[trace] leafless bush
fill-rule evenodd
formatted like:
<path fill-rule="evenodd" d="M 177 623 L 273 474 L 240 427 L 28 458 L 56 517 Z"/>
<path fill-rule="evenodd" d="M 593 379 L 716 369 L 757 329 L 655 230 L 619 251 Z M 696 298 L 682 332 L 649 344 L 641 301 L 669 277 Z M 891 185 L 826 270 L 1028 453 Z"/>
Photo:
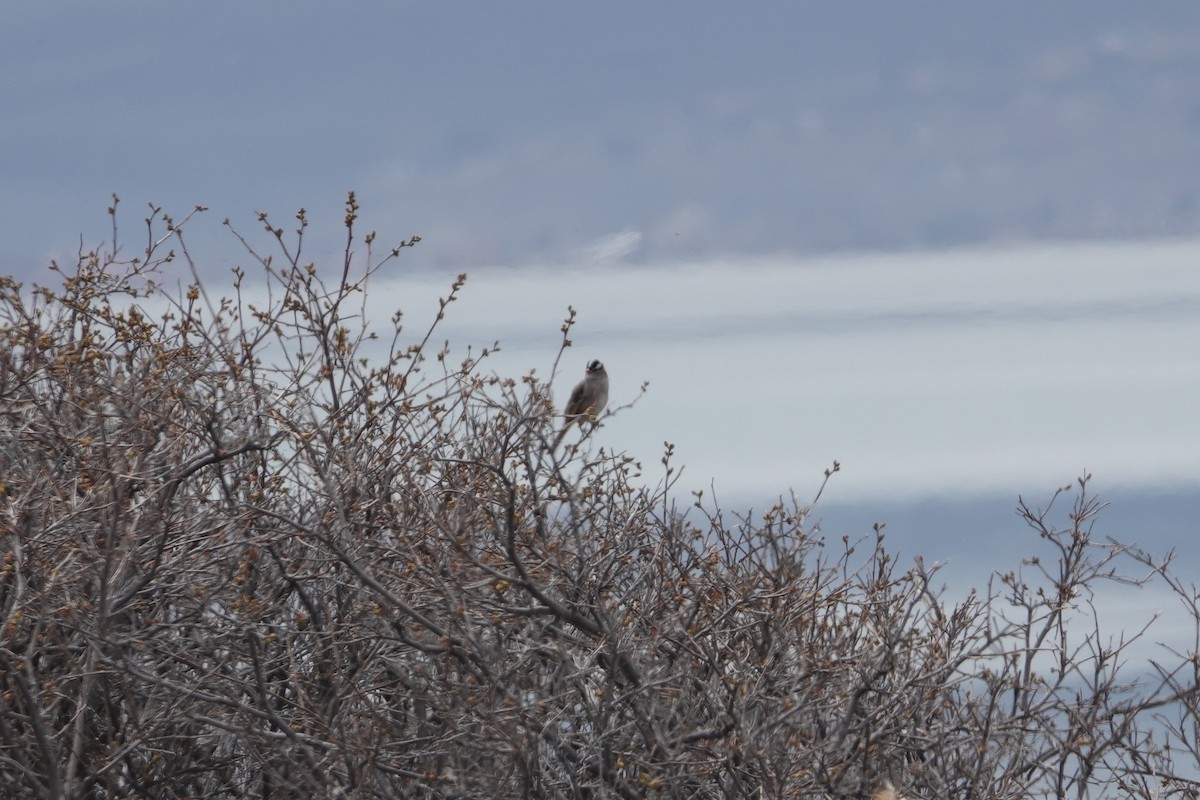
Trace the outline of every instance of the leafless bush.
<path fill-rule="evenodd" d="M 1168 586 L 1200 621 L 1195 592 L 1153 556 L 1091 536 L 1100 505 L 1080 480 L 1064 527 L 1054 527 L 1049 510 L 1019 509 L 1049 550 L 958 601 L 947 599 L 922 561 L 901 568 L 878 534 L 826 543 L 799 502 L 781 503 L 759 515 L 733 516 L 698 494 L 691 509 L 674 507 L 671 447 L 651 478 L 637 460 L 596 446 L 602 436 L 557 453 L 546 446 L 555 430 L 547 387 L 534 373 L 510 379 L 485 372 L 486 351 L 457 358 L 430 345 L 434 328 L 465 282 L 455 281 L 429 329 L 411 338 L 397 317 L 388 343 L 363 318 L 368 279 L 418 238 L 375 256 L 372 235 L 356 240 L 354 196 L 348 199 L 344 261 L 331 273 L 301 260 L 306 218 L 289 234 L 262 215 L 271 256 L 244 238 L 255 277 L 238 270 L 227 296 L 210 297 L 183 242 L 183 222 L 152 210 L 141 255 L 125 261 L 117 249 L 84 254 L 55 290 L 0 283 L 3 518 L 0 534 L 0 787 L 11 797 L 638 797 L 725 798 L 862 797 L 888 779 L 910 798 L 1189 797 L 1198 771 L 1195 648 L 1143 666 L 1131 662 L 1131 641 L 1104 632 L 1089 599 L 1109 581 Z M 186 282 L 177 292 L 163 287 L 180 272 Z"/>

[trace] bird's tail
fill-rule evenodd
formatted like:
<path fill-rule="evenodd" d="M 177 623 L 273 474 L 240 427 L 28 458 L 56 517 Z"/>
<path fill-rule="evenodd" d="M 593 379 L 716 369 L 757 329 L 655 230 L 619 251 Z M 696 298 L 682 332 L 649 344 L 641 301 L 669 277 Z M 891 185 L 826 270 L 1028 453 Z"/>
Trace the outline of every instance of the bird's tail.
<path fill-rule="evenodd" d="M 556 437 L 551 448 L 551 452 L 555 452 L 570 429 L 575 420 L 571 417 L 563 425 Z"/>

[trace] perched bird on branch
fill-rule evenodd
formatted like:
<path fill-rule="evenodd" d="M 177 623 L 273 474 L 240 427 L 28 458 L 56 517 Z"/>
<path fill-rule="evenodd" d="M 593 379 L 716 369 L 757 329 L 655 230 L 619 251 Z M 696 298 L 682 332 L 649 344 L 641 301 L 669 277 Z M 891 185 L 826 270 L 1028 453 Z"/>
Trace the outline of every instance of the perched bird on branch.
<path fill-rule="evenodd" d="M 552 449 L 556 449 L 571 427 L 577 423 L 581 424 L 586 421 L 594 422 L 607 404 L 609 388 L 608 376 L 604 366 L 599 360 L 592 360 L 586 367 L 585 377 L 574 388 L 568 400 L 564 410 L 565 421 L 555 441 Z"/>

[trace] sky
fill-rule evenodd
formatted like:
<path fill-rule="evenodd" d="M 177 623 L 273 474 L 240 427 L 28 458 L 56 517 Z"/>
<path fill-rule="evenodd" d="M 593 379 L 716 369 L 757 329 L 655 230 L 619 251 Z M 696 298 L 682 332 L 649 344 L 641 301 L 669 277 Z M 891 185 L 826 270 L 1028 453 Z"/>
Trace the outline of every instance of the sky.
<path fill-rule="evenodd" d="M 890 251 L 1028 239 L 1099 239 L 1195 235 L 1200 222 L 1200 6 L 1183 0 L 1138 4 L 1109 0 L 964 4 L 952 0 L 724 3 L 699 1 L 568 3 L 311 2 L 174 4 L 46 1 L 8 4 L 0 12 L 0 202 L 8 228 L 0 258 L 22 272 L 51 252 L 108 235 L 104 209 L 115 191 L 137 215 L 152 201 L 179 216 L 197 203 L 211 207 L 214 232 L 223 218 L 250 221 L 257 210 L 287 216 L 303 205 L 319 219 L 336 220 L 346 190 L 357 190 L 365 222 L 397 238 L 418 231 L 426 239 L 413 264 L 449 267 L 556 262 L 616 246 L 632 261 L 861 250 Z"/>
<path fill-rule="evenodd" d="M 363 225 L 390 242 L 423 237 L 372 299 L 384 325 L 397 304 L 419 320 L 459 271 L 471 277 L 444 330 L 459 347 L 502 341 L 496 370 L 548 372 L 568 303 L 580 316 L 557 388 L 564 395 L 591 357 L 608 364 L 615 403 L 630 401 L 645 380 L 650 393 L 604 426 L 605 444 L 656 464 L 664 441 L 674 442 L 689 487 L 755 505 L 793 490 L 806 499 L 835 458 L 844 466 L 828 491 L 829 526 L 860 526 L 875 513 L 913 521 L 907 502 L 932 514 L 912 545 L 959 552 L 972 537 L 953 521 L 1021 495 L 1045 497 L 1086 470 L 1137 508 L 1163 508 L 1167 543 L 1200 509 L 1198 393 L 1200 324 L 1200 4 L 1175 0 L 1146 4 L 1109 0 L 975 4 L 946 0 L 836 2 L 473 2 L 103 3 L 48 1 L 4 5 L 0 21 L 0 272 L 45 282 L 45 266 L 110 239 L 109 196 L 121 196 L 121 236 L 136 244 L 150 202 L 179 218 L 198 203 L 209 208 L 187 228 L 202 271 L 218 286 L 246 258 L 221 221 L 253 234 L 259 210 L 284 223 L 302 206 L 312 222 L 308 250 L 319 262 L 340 250 L 343 198 L 356 191 Z M 1016 524 L 1009 511 L 978 523 L 986 531 Z"/>

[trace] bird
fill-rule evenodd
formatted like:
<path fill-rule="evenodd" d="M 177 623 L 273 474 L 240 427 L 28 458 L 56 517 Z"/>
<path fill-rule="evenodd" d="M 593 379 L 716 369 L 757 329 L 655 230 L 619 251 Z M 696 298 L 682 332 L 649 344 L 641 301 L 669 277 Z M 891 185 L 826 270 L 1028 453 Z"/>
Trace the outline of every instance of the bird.
<path fill-rule="evenodd" d="M 871 796 L 871 800 L 906 800 L 903 796 L 898 794 L 890 781 L 885 780 L 874 791 Z"/>
<path fill-rule="evenodd" d="M 573 389 L 564 410 L 565 421 L 555 441 L 552 449 L 556 449 L 573 424 L 588 421 L 594 422 L 597 417 L 604 409 L 608 401 L 609 384 L 608 375 L 602 362 L 594 359 L 587 364 L 585 376 Z"/>

